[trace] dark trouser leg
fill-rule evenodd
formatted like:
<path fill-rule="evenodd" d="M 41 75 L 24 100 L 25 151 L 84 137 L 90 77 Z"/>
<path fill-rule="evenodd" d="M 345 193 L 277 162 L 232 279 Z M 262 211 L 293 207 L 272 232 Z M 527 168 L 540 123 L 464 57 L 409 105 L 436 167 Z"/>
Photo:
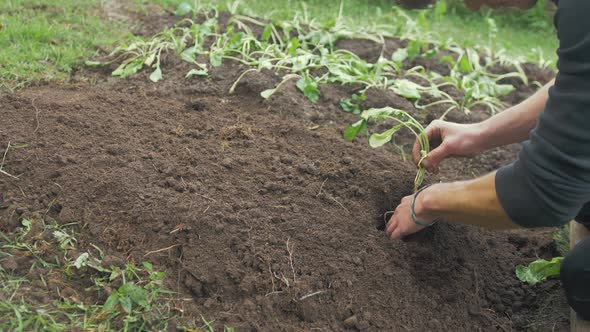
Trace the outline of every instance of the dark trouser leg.
<path fill-rule="evenodd" d="M 590 202 L 589 202 L 584 205 L 575 218 L 575 221 L 582 224 L 588 229 L 590 229 Z"/>
<path fill-rule="evenodd" d="M 585 320 L 590 320 L 590 238 L 586 238 L 578 242 L 571 251 L 567 254 L 562 263 L 561 270 L 561 280 L 568 301 L 571 307 Z"/>

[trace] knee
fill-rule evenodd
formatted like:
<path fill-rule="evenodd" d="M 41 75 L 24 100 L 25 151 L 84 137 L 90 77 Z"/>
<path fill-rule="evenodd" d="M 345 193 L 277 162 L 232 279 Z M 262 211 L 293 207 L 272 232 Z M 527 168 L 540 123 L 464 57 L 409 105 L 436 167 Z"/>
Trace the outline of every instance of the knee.
<path fill-rule="evenodd" d="M 565 294 L 569 304 L 580 316 L 587 320 L 590 320 L 590 263 L 584 249 L 590 245 L 590 241 L 584 245 L 574 248 L 564 259 L 561 266 L 560 277 Z"/>

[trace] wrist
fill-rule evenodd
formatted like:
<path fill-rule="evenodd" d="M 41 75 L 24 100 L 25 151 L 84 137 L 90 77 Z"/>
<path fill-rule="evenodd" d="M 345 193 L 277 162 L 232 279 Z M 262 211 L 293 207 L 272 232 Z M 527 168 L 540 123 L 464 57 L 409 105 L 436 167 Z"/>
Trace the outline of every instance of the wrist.
<path fill-rule="evenodd" d="M 414 207 L 414 211 L 418 219 L 430 221 L 440 218 L 441 207 L 440 209 L 441 202 L 439 201 L 440 186 L 444 186 L 444 184 L 436 184 L 427 188 L 420 192 L 416 198 L 416 202 Z"/>
<path fill-rule="evenodd" d="M 475 154 L 480 153 L 495 147 L 494 142 L 496 141 L 493 139 L 494 135 L 494 130 L 493 125 L 494 124 L 487 120 L 479 123 L 472 124 L 473 128 L 470 138 L 473 143 L 474 150 Z"/>

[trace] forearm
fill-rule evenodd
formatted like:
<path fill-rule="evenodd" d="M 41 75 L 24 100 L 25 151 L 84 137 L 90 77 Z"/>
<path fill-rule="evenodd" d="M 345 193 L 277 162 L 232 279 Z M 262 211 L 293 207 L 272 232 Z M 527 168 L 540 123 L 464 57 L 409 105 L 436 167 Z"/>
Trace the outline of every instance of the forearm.
<path fill-rule="evenodd" d="M 524 141 L 528 138 L 530 131 L 536 127 L 540 113 L 544 110 L 546 104 L 549 97 L 548 92 L 549 88 L 554 85 L 554 80 L 552 80 L 533 95 L 521 103 L 490 118 L 478 124 L 480 128 L 481 142 L 482 146 L 481 150 L 487 150 L 496 147 Z"/>
<path fill-rule="evenodd" d="M 417 198 L 416 207 L 416 212 L 419 218 L 423 218 L 425 220 L 442 219 L 451 223 L 467 224 L 472 225 L 495 229 L 512 229 L 520 227 L 512 222 L 502 207 L 496 195 L 495 182 L 495 172 L 487 175 L 474 180 L 449 183 L 443 183 L 434 185 L 421 192 Z"/>

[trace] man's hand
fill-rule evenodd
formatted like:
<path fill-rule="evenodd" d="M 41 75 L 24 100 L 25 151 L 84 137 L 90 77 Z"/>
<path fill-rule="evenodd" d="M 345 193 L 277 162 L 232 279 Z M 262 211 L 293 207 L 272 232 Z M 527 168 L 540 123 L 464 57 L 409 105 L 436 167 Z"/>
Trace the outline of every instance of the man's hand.
<path fill-rule="evenodd" d="M 418 225 L 412 220 L 410 207 L 413 195 L 411 195 L 403 198 L 400 204 L 395 210 L 386 227 L 386 233 L 392 240 L 398 240 L 406 236 L 417 232 L 426 227 Z M 433 221 L 422 216 L 420 196 L 423 193 L 419 194 L 415 203 L 415 211 L 418 218 L 423 221 L 429 223 Z"/>
<path fill-rule="evenodd" d="M 430 223 L 435 220 L 443 220 L 447 222 L 474 225 L 494 229 L 512 229 L 520 227 L 513 223 L 502 207 L 497 197 L 495 187 L 495 171 L 475 180 L 435 184 L 425 189 L 418 194 L 414 207 L 417 218 L 424 223 Z M 386 226 L 386 232 L 388 236 L 395 240 L 419 231 L 426 227 L 415 224 L 411 216 L 410 207 L 412 196 L 404 197 Z"/>
<path fill-rule="evenodd" d="M 426 129 L 427 134 L 432 148 L 426 159 L 422 161 L 422 166 L 426 168 L 429 172 L 433 172 L 437 169 L 440 162 L 448 157 L 471 157 L 485 150 L 481 143 L 481 135 L 483 129 L 480 123 L 472 124 L 459 124 L 438 120 L 434 120 Z M 412 153 L 414 161 L 418 164 L 421 158 L 421 146 L 418 140 L 416 140 Z"/>

